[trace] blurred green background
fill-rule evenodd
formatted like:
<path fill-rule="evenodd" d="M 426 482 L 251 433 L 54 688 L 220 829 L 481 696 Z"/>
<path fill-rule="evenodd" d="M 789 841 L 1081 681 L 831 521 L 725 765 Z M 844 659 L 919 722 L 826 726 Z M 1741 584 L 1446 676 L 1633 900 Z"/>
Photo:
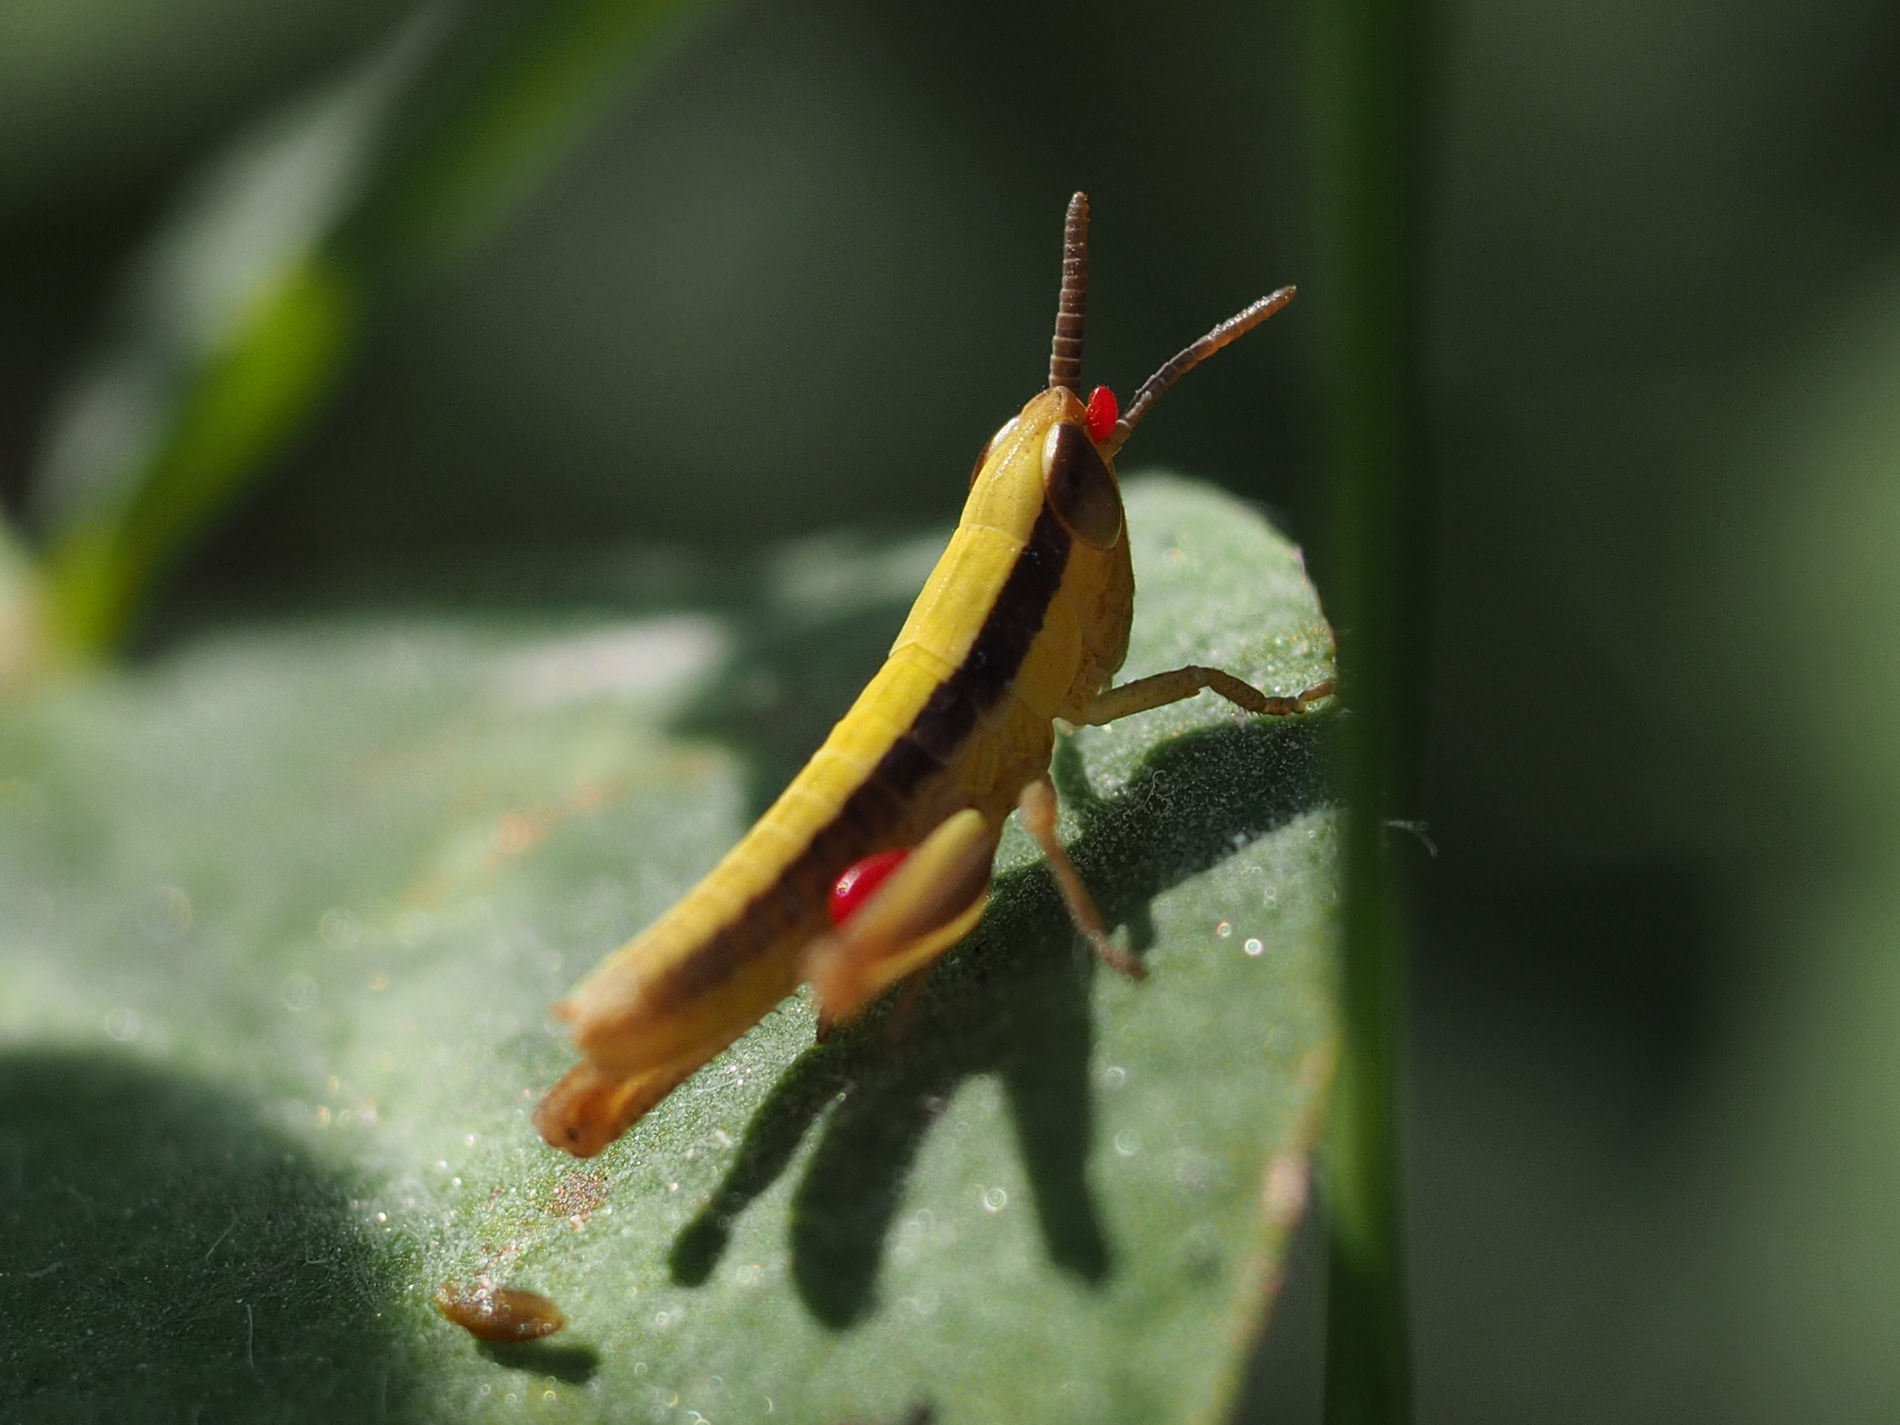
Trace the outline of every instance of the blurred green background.
<path fill-rule="evenodd" d="M 1900 194 L 1900 9 L 1873 1 L 1443 6 L 1435 12 L 1425 174 L 1432 597 L 1421 852 L 1407 1152 L 1420 1418 L 1431 1421 L 1892 1419 L 1900 1405 L 1900 774 Z M 1304 284 L 1294 308 L 1169 396 L 1123 463 L 1172 465 L 1264 502 L 1306 547 L 1322 594 L 1331 568 L 1318 468 L 1314 340 L 1328 294 L 1314 283 L 1308 11 L 1252 5 L 828 4 L 721 3 L 676 26 L 518 197 L 375 288 L 339 387 L 284 460 L 210 526 L 138 626 L 136 650 L 163 648 L 210 624 L 314 606 L 558 595 L 578 555 L 631 545 L 732 556 L 803 530 L 940 527 L 955 514 L 970 459 L 1045 370 L 1062 200 L 1080 186 L 1095 202 L 1090 374 L 1126 391 L 1182 342 L 1275 284 Z M 87 355 L 114 340 L 131 261 L 204 163 L 259 120 L 333 84 L 386 42 L 401 8 L 354 0 L 8 0 L 0 6 L 0 496 L 29 537 L 58 520 L 34 474 Z M 1308 1246 L 1256 1372 L 1260 1418 L 1298 1417 L 1315 1395 L 1319 1259 Z M 546 576 L 501 589 L 483 572 L 499 554 Z"/>

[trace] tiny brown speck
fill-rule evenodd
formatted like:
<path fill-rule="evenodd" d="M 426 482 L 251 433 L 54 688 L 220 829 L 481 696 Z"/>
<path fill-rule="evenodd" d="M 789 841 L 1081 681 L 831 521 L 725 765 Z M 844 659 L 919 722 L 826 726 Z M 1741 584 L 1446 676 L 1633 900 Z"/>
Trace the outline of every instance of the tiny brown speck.
<path fill-rule="evenodd" d="M 564 1328 L 565 1316 L 554 1302 L 534 1292 L 494 1284 L 484 1280 L 469 1289 L 446 1283 L 435 1292 L 435 1305 L 442 1315 L 480 1339 L 493 1342 L 523 1342 L 546 1337 Z"/>
<path fill-rule="evenodd" d="M 573 1171 L 564 1175 L 553 1187 L 548 1206 L 552 1215 L 584 1220 L 608 1200 L 608 1185 L 604 1174 L 581 1171 Z"/>

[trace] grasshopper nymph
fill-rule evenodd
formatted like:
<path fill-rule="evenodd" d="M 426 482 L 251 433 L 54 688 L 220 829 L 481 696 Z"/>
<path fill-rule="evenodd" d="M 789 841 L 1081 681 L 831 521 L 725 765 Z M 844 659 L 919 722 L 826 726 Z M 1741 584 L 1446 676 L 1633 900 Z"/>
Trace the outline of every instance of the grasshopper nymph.
<path fill-rule="evenodd" d="M 1056 795 L 1049 776 L 1055 721 L 1098 725 L 1211 690 L 1254 714 L 1293 715 L 1334 691 L 1331 682 L 1272 697 L 1216 667 L 1187 666 L 1113 686 L 1127 648 L 1135 590 L 1114 459 L 1136 423 L 1177 377 L 1281 309 L 1295 294 L 1290 286 L 1261 299 L 1176 355 L 1142 386 L 1122 414 L 1106 386 L 1079 397 L 1087 280 L 1087 198 L 1078 192 L 1068 204 L 1061 289 L 1047 386 L 996 432 L 978 461 L 959 524 L 878 673 L 785 792 L 713 870 L 657 922 L 607 958 L 554 1012 L 569 1023 L 583 1059 L 539 1104 L 534 1122 L 548 1143 L 584 1157 L 596 1154 L 806 980 L 816 988 L 822 1023 L 847 1020 L 893 983 L 924 969 L 974 927 L 986 906 L 992 861 L 1005 818 L 1015 809 L 1047 859 L 1075 924 L 1105 963 L 1139 977 L 1140 964 L 1118 948 L 1056 835 Z"/>

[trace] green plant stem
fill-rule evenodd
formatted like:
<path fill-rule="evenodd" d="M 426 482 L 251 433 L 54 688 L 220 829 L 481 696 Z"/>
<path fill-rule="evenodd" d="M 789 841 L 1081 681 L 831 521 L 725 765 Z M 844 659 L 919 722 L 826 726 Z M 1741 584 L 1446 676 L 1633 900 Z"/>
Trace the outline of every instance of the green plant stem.
<path fill-rule="evenodd" d="M 1426 507 L 1421 450 L 1418 253 L 1424 6 L 1404 0 L 1327 0 L 1313 12 L 1317 212 L 1323 280 L 1325 427 L 1334 509 L 1335 605 L 1346 700 L 1353 711 L 1344 751 L 1347 806 L 1344 937 L 1341 977 L 1342 1042 L 1325 1149 L 1330 1271 L 1326 1358 L 1326 1419 L 1335 1425 L 1403 1421 L 1410 1416 L 1411 1390 L 1400 1188 L 1399 1071 L 1404 1049 L 1406 919 L 1404 891 L 1388 854 L 1386 821 L 1411 809 L 1415 783 L 1417 652 L 1423 641 L 1421 516 Z"/>

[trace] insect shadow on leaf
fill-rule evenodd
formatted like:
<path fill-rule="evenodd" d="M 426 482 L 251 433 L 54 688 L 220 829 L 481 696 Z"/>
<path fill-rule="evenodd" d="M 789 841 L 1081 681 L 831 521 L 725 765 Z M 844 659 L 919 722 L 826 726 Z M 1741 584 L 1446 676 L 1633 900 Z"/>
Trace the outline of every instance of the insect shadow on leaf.
<path fill-rule="evenodd" d="M 812 1314 L 835 1329 L 850 1325 L 870 1308 L 887 1235 L 900 1205 L 904 1181 L 929 1129 L 966 1077 L 994 1073 L 1003 1085 L 1050 1261 L 1088 1284 L 1107 1279 L 1113 1256 L 1086 1177 L 1094 1123 L 1088 1071 L 1093 1034 L 1089 1006 L 1096 961 L 1082 952 L 1047 870 L 1039 863 L 997 878 L 989 910 L 977 931 L 933 969 L 913 1010 L 894 1028 L 894 995 L 798 1058 L 755 1113 L 724 1181 L 676 1240 L 669 1261 L 674 1280 L 686 1286 L 705 1282 L 726 1250 L 732 1222 L 784 1172 L 812 1124 L 832 1109 L 791 1204 L 793 1281 Z M 1111 922 L 1145 925 L 1152 897 L 1227 858 L 1241 846 L 1330 800 L 1328 747 L 1333 714 L 1298 721 L 1229 723 L 1181 736 L 1150 751 L 1124 789 L 1104 799 L 1087 790 L 1075 753 L 1059 751 L 1055 771 L 1084 828 L 1070 852 Z"/>
<path fill-rule="evenodd" d="M 539 1340 L 518 1342 L 482 1342 L 477 1347 L 479 1353 L 497 1365 L 530 1374 L 550 1376 L 569 1384 L 586 1384 L 597 1374 L 600 1364 L 600 1353 L 590 1345 Z"/>

